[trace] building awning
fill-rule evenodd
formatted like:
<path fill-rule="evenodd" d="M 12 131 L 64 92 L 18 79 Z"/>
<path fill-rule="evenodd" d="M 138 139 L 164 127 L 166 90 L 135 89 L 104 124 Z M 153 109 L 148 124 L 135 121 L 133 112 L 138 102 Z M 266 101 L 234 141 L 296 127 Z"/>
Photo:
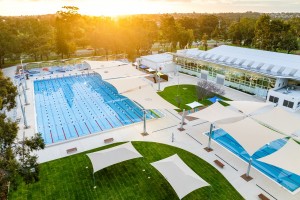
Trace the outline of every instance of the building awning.
<path fill-rule="evenodd" d="M 93 169 L 93 173 L 94 173 L 102 169 L 115 164 L 128 160 L 136 158 L 143 157 L 134 147 L 130 142 L 126 143 L 118 146 L 103 150 L 100 151 L 87 154 L 92 163 Z"/>
<path fill-rule="evenodd" d="M 250 118 L 246 118 L 244 119 L 234 123 L 226 124 L 218 124 L 218 127 L 222 128 L 225 131 L 233 137 L 247 152 L 251 157 L 257 150 L 258 150 L 265 145 L 275 140 L 286 137 L 286 136 L 278 133 L 258 123 L 252 119 Z"/>
<path fill-rule="evenodd" d="M 150 86 L 144 86 L 146 87 L 141 87 L 135 90 L 121 94 L 124 96 L 125 96 L 141 105 L 144 109 L 178 109 L 177 107 L 171 104 L 158 95 L 154 89 Z"/>
<path fill-rule="evenodd" d="M 199 107 L 204 105 L 196 101 L 193 102 L 188 104 L 186 104 L 186 105 L 192 108 L 194 108 Z"/>
<path fill-rule="evenodd" d="M 272 107 L 273 105 L 274 104 L 264 102 L 260 102 L 246 101 L 227 101 L 225 102 L 229 104 L 233 107 L 244 113 L 245 115 L 249 115 L 255 113 L 255 112 L 263 109 L 267 107 Z"/>
<path fill-rule="evenodd" d="M 296 174 L 300 176 L 300 145 L 293 140 L 294 139 L 289 139 L 287 143 L 281 148 L 277 151 L 267 156 L 258 159 L 259 161 L 272 165 L 283 169 Z"/>
<path fill-rule="evenodd" d="M 184 197 L 188 194 L 197 189 L 208 186 L 210 185 L 204 180 L 200 177 L 191 169 L 183 162 L 177 154 L 174 155 L 169 157 L 150 164 L 153 166 L 161 173 L 170 184 L 173 188 L 180 199 Z"/>
<path fill-rule="evenodd" d="M 188 116 L 199 118 L 203 120 L 209 121 L 209 122 L 213 123 L 221 120 L 235 118 L 240 118 L 244 117 L 243 114 L 233 111 L 223 106 L 218 102 L 216 102 L 210 106 L 200 111 L 191 114 Z"/>
<path fill-rule="evenodd" d="M 138 89 L 147 85 L 149 84 L 143 79 L 138 77 L 132 77 L 134 78 L 129 77 L 131 78 L 126 78 L 114 79 L 106 80 L 107 82 L 111 84 L 117 89 L 119 93 L 123 93 L 130 92 L 130 91 Z"/>
<path fill-rule="evenodd" d="M 253 118 L 264 124 L 269 127 L 282 133 L 286 135 L 290 136 L 297 131 L 300 130 L 300 118 L 299 118 L 279 107 L 275 107 L 275 108 L 268 112 L 260 114 L 253 116 Z"/>

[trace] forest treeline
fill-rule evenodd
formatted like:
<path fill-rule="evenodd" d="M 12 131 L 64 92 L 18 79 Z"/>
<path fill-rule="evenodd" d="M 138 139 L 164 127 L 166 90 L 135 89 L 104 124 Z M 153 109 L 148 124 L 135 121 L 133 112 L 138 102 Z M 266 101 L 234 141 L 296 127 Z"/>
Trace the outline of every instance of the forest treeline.
<path fill-rule="evenodd" d="M 175 14 L 137 15 L 118 17 L 119 18 L 101 16 L 100 17 L 80 15 L 76 7 L 68 6 L 63 8 L 54 15 L 7 17 L 0 17 L 0 68 L 8 61 L 19 60 L 21 56 L 33 61 L 48 60 L 54 57 L 67 58 L 73 55 L 76 50 L 89 48 L 94 50 L 94 55 L 100 55 L 126 53 L 130 59 L 134 58 L 141 55 L 150 53 L 153 43 L 159 43 L 162 48 L 168 47 L 168 51 L 174 51 L 179 48 L 190 47 L 193 41 L 197 41 L 201 42 L 205 50 L 207 47 L 207 40 L 212 39 L 216 41 L 230 41 L 233 45 L 244 46 L 273 51 L 281 51 L 289 53 L 299 48 L 300 26 L 300 18 L 295 17 L 288 19 L 271 18 L 269 15 L 253 13 L 225 14 L 199 14 L 195 15 Z"/>

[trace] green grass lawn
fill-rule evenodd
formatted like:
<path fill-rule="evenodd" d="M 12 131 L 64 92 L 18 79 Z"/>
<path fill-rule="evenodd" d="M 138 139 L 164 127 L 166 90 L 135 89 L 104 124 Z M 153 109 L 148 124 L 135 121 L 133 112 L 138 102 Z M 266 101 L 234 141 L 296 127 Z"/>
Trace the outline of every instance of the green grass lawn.
<path fill-rule="evenodd" d="M 195 101 L 197 101 L 196 86 L 194 85 L 190 85 L 182 84 L 184 85 L 179 85 L 179 88 L 177 85 L 166 87 L 162 92 L 158 92 L 159 95 L 167 101 L 176 106 L 180 108 L 179 112 L 183 110 L 181 109 L 191 110 L 191 108 L 185 104 L 191 103 Z M 208 98 L 210 98 L 214 96 L 217 96 L 225 100 L 231 100 L 227 98 L 219 95 L 214 94 L 210 96 L 201 101 L 198 102 L 206 106 L 213 104 L 207 99 Z M 178 104 L 176 100 L 177 94 L 178 94 L 182 101 L 180 105 L 179 107 Z M 228 104 L 224 102 L 220 101 L 221 105 L 227 106 Z"/>
<path fill-rule="evenodd" d="M 16 191 L 10 191 L 9 199 L 19 200 L 24 199 L 34 199 L 58 200 L 62 199 L 69 200 L 84 200 L 91 199 L 116 200 L 120 199 L 157 200 L 164 199 L 168 200 L 179 199 L 171 186 L 164 178 L 150 163 L 167 157 L 177 153 L 185 163 L 207 182 L 212 185 L 211 199 L 215 200 L 238 199 L 244 199 L 218 171 L 208 163 L 194 155 L 184 150 L 167 145 L 149 142 L 132 142 L 135 147 L 144 157 L 123 162 L 106 168 L 95 173 L 96 184 L 97 188 L 93 190 L 92 166 L 86 154 L 86 152 L 45 163 L 40 165 L 40 181 L 36 183 L 28 185 L 22 183 Z M 203 187 L 187 195 L 184 199 L 209 199 L 210 187 Z M 95 149 L 90 152 L 114 146 L 119 144 L 113 144 L 108 146 Z"/>

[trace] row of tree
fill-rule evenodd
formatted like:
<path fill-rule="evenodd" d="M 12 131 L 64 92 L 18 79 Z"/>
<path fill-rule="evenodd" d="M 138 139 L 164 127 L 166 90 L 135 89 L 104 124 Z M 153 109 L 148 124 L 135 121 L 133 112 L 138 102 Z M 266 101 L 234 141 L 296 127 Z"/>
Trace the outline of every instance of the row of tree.
<path fill-rule="evenodd" d="M 219 14 L 211 15 L 207 14 L 197 15 L 137 15 L 121 17 L 117 18 L 84 16 L 79 14 L 77 7 L 68 6 L 58 11 L 56 15 L 34 16 L 10 17 L 0 17 L 0 68 L 6 60 L 19 60 L 21 55 L 31 58 L 36 61 L 41 60 L 47 60 L 58 54 L 62 58 L 70 57 L 77 49 L 84 48 L 93 48 L 95 55 L 114 53 L 126 53 L 132 59 L 143 54 L 148 54 L 154 43 L 159 43 L 161 48 L 169 47 L 168 51 L 173 51 L 177 48 L 183 48 L 191 45 L 193 41 L 203 41 L 203 46 L 207 45 L 206 41 L 210 39 L 227 41 L 229 38 L 235 44 L 276 51 L 283 50 L 290 52 L 298 48 L 297 42 L 300 32 L 300 18 L 295 18 L 287 20 L 276 19 L 272 19 L 267 15 L 261 15 L 257 18 L 258 15 L 245 15 L 249 18 L 241 18 L 242 14 L 223 15 Z"/>
<path fill-rule="evenodd" d="M 32 152 L 45 148 L 44 142 L 40 134 L 36 134 L 35 136 L 29 138 L 27 137 L 22 138 L 18 137 L 18 124 L 6 116 L 6 112 L 10 111 L 11 109 L 15 108 L 16 104 L 17 89 L 13 84 L 10 79 L 4 76 L 0 69 L 0 137 L 0 199 L 7 199 L 9 189 L 15 189 L 20 181 L 23 180 L 27 183 L 38 181 L 39 177 L 39 169 L 37 161 L 37 156 Z"/>
<path fill-rule="evenodd" d="M 261 15 L 257 20 L 252 18 L 244 18 L 238 21 L 231 24 L 228 29 L 228 37 L 232 40 L 234 44 L 253 47 L 260 49 L 272 51 L 285 51 L 288 53 L 299 48 L 298 43 L 300 36 L 300 18 L 294 18 L 288 21 L 284 21 L 280 19 L 272 19 L 267 15 Z"/>

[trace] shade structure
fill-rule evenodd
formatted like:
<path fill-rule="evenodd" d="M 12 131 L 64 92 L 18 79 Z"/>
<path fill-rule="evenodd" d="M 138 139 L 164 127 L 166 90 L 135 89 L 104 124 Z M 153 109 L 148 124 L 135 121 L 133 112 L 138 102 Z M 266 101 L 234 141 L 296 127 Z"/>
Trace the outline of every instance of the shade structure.
<path fill-rule="evenodd" d="M 300 176 L 300 156 L 299 158 L 300 150 L 300 145 L 293 140 L 294 139 L 289 139 L 287 143 L 281 148 L 277 151 L 269 155 L 262 158 L 258 159 L 259 161 L 264 162 L 268 164 L 273 165 L 296 174 Z"/>
<path fill-rule="evenodd" d="M 163 175 L 173 188 L 180 199 L 181 199 L 188 194 L 195 190 L 209 185 L 207 182 L 200 177 L 191 169 L 183 162 L 177 154 L 174 155 L 169 157 L 150 164 L 153 166 Z"/>
<path fill-rule="evenodd" d="M 233 107 L 244 113 L 245 115 L 249 115 L 266 107 L 273 106 L 273 104 L 264 102 L 260 102 L 246 101 L 227 101 L 225 102 L 229 104 Z"/>
<path fill-rule="evenodd" d="M 223 106 L 218 102 L 216 102 L 210 106 L 200 111 L 191 114 L 188 116 L 199 118 L 208 121 L 212 123 L 217 122 L 217 121 L 226 119 L 233 118 L 243 117 L 243 114 L 233 111 Z"/>
<path fill-rule="evenodd" d="M 103 80 L 107 80 L 111 79 L 122 78 L 138 76 L 148 76 L 147 74 L 141 71 L 136 69 L 130 65 L 127 64 L 127 65 L 116 66 L 112 67 L 96 69 L 94 71 L 100 74 Z"/>
<path fill-rule="evenodd" d="M 123 65 L 126 65 L 126 63 L 119 61 L 92 61 L 86 60 L 85 62 L 89 65 L 92 70 L 104 68 L 108 68 L 115 67 Z"/>
<path fill-rule="evenodd" d="M 133 146 L 130 142 L 126 143 L 118 146 L 103 150 L 87 154 L 92 163 L 93 169 L 93 173 L 94 173 L 102 169 L 115 164 L 128 160 L 136 158 L 143 157 Z"/>
<path fill-rule="evenodd" d="M 156 93 L 156 91 L 150 86 L 146 86 L 137 89 L 130 92 L 123 93 L 122 95 L 123 95 L 136 102 L 141 105 L 144 109 L 177 109 L 177 107 L 171 104 L 166 101 Z"/>
<path fill-rule="evenodd" d="M 214 97 L 207 99 L 213 103 L 217 102 L 218 101 L 222 100 L 222 99 L 216 96 L 214 96 Z"/>
<path fill-rule="evenodd" d="M 192 108 L 194 108 L 199 107 L 204 105 L 196 101 L 193 102 L 188 104 L 186 104 L 186 105 Z"/>
<path fill-rule="evenodd" d="M 234 138 L 247 152 L 251 157 L 255 152 L 268 143 L 278 139 L 286 137 L 285 135 L 276 132 L 258 123 L 252 119 L 250 118 L 246 118 L 244 119 L 234 123 L 226 124 L 218 124 L 218 126 L 224 130 Z"/>
<path fill-rule="evenodd" d="M 131 78 L 128 78 L 112 79 L 106 81 L 111 84 L 117 89 L 119 93 L 124 93 L 132 91 L 140 88 L 149 84 L 144 80 L 138 77 L 132 77 L 134 78 L 129 77 Z"/>
<path fill-rule="evenodd" d="M 253 116 L 253 118 L 277 131 L 278 131 L 289 136 L 291 135 L 298 130 L 300 130 L 300 118 L 296 117 L 294 114 L 290 113 L 279 107 L 275 107 L 275 108 L 268 112 Z"/>

